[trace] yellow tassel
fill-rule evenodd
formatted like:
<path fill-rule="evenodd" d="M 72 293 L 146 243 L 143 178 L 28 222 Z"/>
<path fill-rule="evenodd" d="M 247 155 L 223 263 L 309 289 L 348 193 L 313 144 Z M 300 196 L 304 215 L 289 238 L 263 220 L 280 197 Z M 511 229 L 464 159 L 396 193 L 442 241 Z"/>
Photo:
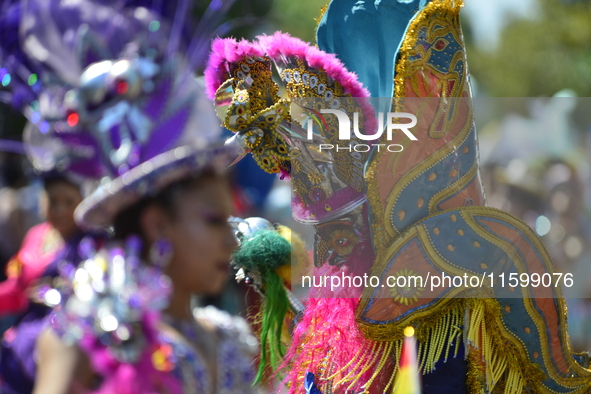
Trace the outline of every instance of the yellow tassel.
<path fill-rule="evenodd" d="M 500 329 L 496 325 L 500 319 L 500 304 L 494 299 L 475 299 L 470 301 L 467 311 L 467 326 L 465 327 L 467 342 L 466 350 L 469 362 L 468 384 L 471 392 L 482 393 L 483 391 L 508 394 L 521 394 L 529 381 L 535 382 L 544 380 L 545 374 L 538 367 L 527 360 L 522 359 L 516 352 L 506 348 L 508 344 L 504 339 Z"/>
<path fill-rule="evenodd" d="M 384 393 L 386 393 L 391 386 L 398 371 L 399 367 L 399 366 L 398 362 L 396 362 L 390 378 L 388 382 L 388 383 L 384 389 Z M 400 360 L 401 356 L 402 346 L 403 341 L 398 341 L 394 342 L 394 354 L 395 360 Z"/>
<path fill-rule="evenodd" d="M 353 379 L 350 385 L 348 386 L 347 391 L 352 389 L 357 382 L 358 382 L 362 375 L 366 373 L 376 362 L 377 358 L 375 357 L 371 357 L 366 363 L 366 364 Z M 383 343 L 378 344 L 378 349 L 376 349 L 376 353 L 381 351 L 380 350 L 383 345 Z"/>
<path fill-rule="evenodd" d="M 439 314 L 426 321 L 417 321 L 415 327 L 419 344 L 418 351 L 420 370 L 424 373 L 432 372 L 436 362 L 443 359 L 447 360 L 451 353 L 450 346 L 456 346 L 452 357 L 457 357 L 460 345 L 464 340 L 469 369 L 467 377 L 469 393 L 486 393 L 521 394 L 526 386 L 535 392 L 535 385 L 530 387 L 528 382 L 540 382 L 546 378 L 542 370 L 519 354 L 517 348 L 511 348 L 503 336 L 501 307 L 497 300 L 492 299 L 459 299 Z M 392 388 L 395 375 L 399 368 L 398 362 L 401 354 L 402 340 L 395 335 L 388 341 L 371 341 L 371 345 L 361 350 L 345 365 L 333 374 L 334 368 L 327 380 L 338 379 L 333 388 L 340 385 L 351 389 L 357 384 L 365 373 L 373 368 L 371 376 L 363 386 L 366 393 L 384 369 L 389 357 L 395 357 L 394 369 L 383 392 L 389 392 Z M 343 374 L 347 374 L 341 378 L 336 377 Z"/>
<path fill-rule="evenodd" d="M 369 393 L 369 389 L 374 381 L 377 377 L 385 365 L 388 359 L 391 355 L 394 344 L 393 342 L 388 342 L 385 346 L 382 356 L 378 364 L 378 366 L 371 377 L 368 381 L 364 386 L 365 388 L 363 393 Z"/>
<path fill-rule="evenodd" d="M 419 344 L 418 358 L 419 370 L 424 373 L 428 373 L 433 371 L 438 360 L 443 358 L 447 359 L 450 346 L 461 337 L 457 334 L 462 331 L 459 327 L 464 315 L 465 304 L 464 300 L 453 305 L 446 313 L 442 315 L 427 328 L 417 328 L 417 336 Z M 455 350 L 457 355 L 458 345 Z"/>
<path fill-rule="evenodd" d="M 333 379 L 338 375 L 345 371 L 348 368 L 355 362 L 358 360 L 361 355 L 362 350 L 367 350 L 365 349 L 359 349 L 359 350 L 356 354 L 346 365 L 341 368 L 335 373 L 327 378 L 329 379 Z"/>
<path fill-rule="evenodd" d="M 426 355 L 426 349 L 427 347 L 425 343 L 419 342 L 419 346 L 417 354 L 418 354 L 419 360 L 419 370 L 423 371 L 426 360 L 425 353 Z"/>
<path fill-rule="evenodd" d="M 349 373 L 334 385 L 335 388 L 340 385 L 350 381 L 354 378 L 354 374 L 357 370 L 358 367 L 365 361 L 368 356 L 371 357 L 371 356 L 375 351 L 376 345 L 377 347 L 377 342 L 373 342 L 372 346 L 370 350 L 365 352 L 362 357 L 359 361 L 349 372 Z"/>

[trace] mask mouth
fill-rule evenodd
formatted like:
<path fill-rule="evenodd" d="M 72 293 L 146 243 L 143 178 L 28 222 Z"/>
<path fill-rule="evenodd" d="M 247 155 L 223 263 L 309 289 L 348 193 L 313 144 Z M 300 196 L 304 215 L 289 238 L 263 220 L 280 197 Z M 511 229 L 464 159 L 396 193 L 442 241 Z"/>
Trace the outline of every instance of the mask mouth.
<path fill-rule="evenodd" d="M 330 266 L 337 266 L 337 267 L 342 265 L 348 260 L 348 256 L 344 257 L 340 255 L 333 251 L 329 251 L 330 255 L 327 261 Z"/>

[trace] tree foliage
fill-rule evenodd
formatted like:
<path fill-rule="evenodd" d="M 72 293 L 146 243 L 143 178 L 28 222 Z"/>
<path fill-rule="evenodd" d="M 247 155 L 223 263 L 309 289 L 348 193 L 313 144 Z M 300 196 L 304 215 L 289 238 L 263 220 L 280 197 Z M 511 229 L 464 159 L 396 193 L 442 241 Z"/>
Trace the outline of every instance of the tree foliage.
<path fill-rule="evenodd" d="M 468 58 L 471 73 L 485 94 L 501 97 L 527 97 L 550 96 L 563 89 L 572 89 L 580 96 L 591 96 L 591 1 L 538 0 L 540 4 L 539 18 L 532 20 L 512 20 L 502 32 L 498 45 L 494 50 L 475 46 L 468 33 L 466 34 Z"/>

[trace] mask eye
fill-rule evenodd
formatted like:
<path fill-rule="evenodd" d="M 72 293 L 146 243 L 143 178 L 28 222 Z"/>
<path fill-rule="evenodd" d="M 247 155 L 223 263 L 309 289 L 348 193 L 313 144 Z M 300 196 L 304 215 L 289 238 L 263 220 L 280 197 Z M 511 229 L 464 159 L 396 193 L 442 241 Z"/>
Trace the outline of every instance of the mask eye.
<path fill-rule="evenodd" d="M 443 39 L 439 39 L 435 42 L 434 47 L 435 49 L 439 51 L 443 50 L 448 44 L 449 43 L 445 40 Z"/>
<path fill-rule="evenodd" d="M 344 237 L 336 240 L 335 243 L 338 246 L 347 246 L 351 244 L 351 241 Z"/>
<path fill-rule="evenodd" d="M 127 99 L 132 99 L 136 97 L 141 93 L 142 87 L 142 79 L 140 75 L 129 60 L 121 60 L 115 63 L 114 63 L 109 73 L 109 88 L 111 93 L 119 96 L 123 96 Z"/>

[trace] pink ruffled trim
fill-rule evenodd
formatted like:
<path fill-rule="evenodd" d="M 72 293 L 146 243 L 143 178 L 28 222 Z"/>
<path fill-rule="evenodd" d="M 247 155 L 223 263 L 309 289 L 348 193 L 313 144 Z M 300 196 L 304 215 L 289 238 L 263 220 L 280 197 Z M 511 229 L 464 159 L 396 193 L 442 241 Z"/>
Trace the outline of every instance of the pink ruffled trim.
<path fill-rule="evenodd" d="M 350 94 L 354 97 L 369 97 L 370 93 L 358 80 L 356 74 L 347 70 L 343 63 L 338 59 L 336 55 L 322 51 L 316 47 L 312 46 L 305 42 L 286 33 L 277 32 L 270 36 L 264 35 L 257 37 L 261 45 L 265 50 L 268 56 L 275 60 L 279 60 L 282 56 L 302 58 L 306 60 L 306 63 L 315 68 L 321 68 L 333 79 L 340 83 L 343 87 L 346 93 Z"/>
<path fill-rule="evenodd" d="M 243 58 L 249 56 L 264 56 L 263 50 L 254 43 L 245 40 L 237 41 L 232 38 L 216 38 L 212 44 L 212 49 L 204 75 L 206 86 L 206 93 L 209 98 L 213 100 L 216 92 L 219 87 L 229 76 L 229 63 L 234 63 L 239 61 Z"/>
<path fill-rule="evenodd" d="M 352 359 L 361 354 L 364 349 L 368 349 L 371 345 L 358 328 L 355 319 L 355 310 L 359 302 L 359 298 L 310 298 L 307 303 L 304 315 L 301 321 L 294 330 L 292 344 L 286 354 L 282 367 L 287 367 L 288 371 L 284 379 L 283 384 L 291 383 L 288 393 L 293 394 L 301 392 L 305 373 L 309 371 L 317 374 L 326 355 L 331 352 L 331 363 L 337 369 L 343 367 Z M 365 381 L 368 376 L 363 376 L 361 382 Z"/>
<path fill-rule="evenodd" d="M 279 31 L 270 36 L 264 35 L 256 37 L 269 57 L 274 60 L 278 60 L 282 57 L 296 57 L 305 59 L 307 64 L 313 68 L 322 69 L 326 72 L 328 76 L 342 85 L 344 92 L 356 98 L 366 98 L 370 97 L 370 93 L 359 81 L 356 74 L 347 70 L 344 64 L 339 60 L 335 54 L 325 52 L 299 39 Z M 366 100 L 360 100 L 360 104 L 363 110 L 365 122 L 365 134 L 374 134 L 377 130 L 378 125 L 373 106 Z"/>

